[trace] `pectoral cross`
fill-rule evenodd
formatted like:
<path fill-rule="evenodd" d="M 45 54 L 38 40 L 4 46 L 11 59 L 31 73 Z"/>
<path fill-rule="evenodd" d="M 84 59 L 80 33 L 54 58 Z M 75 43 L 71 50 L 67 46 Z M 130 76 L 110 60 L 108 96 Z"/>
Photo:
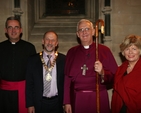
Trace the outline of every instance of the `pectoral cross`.
<path fill-rule="evenodd" d="M 86 75 L 86 70 L 88 70 L 88 66 L 87 68 L 86 64 L 84 64 L 83 67 L 80 68 L 84 70 L 82 70 L 82 75 Z"/>

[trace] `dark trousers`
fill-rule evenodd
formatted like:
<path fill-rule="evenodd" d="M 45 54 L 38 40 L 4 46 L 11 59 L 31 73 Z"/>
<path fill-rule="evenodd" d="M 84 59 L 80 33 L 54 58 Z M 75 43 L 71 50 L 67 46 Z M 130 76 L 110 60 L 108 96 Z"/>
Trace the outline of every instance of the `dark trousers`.
<path fill-rule="evenodd" d="M 18 113 L 18 91 L 13 91 L 1 90 L 0 88 L 0 113 Z"/>
<path fill-rule="evenodd" d="M 41 113 L 63 113 L 63 108 L 59 103 L 58 97 L 56 97 L 51 99 L 47 98 L 42 98 L 41 107 Z"/>

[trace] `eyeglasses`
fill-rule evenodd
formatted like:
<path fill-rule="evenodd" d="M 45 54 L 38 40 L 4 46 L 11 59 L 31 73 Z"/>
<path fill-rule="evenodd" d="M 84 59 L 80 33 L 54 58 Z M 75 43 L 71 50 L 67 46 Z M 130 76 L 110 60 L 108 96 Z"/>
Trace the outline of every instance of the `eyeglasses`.
<path fill-rule="evenodd" d="M 86 31 L 86 32 L 90 30 L 90 28 L 81 28 L 83 29 L 79 29 L 78 32 L 82 32 Z"/>
<path fill-rule="evenodd" d="M 7 29 L 10 30 L 14 30 L 12 29 L 16 30 L 19 30 L 21 28 L 19 26 L 11 27 L 13 26 L 8 26 Z"/>

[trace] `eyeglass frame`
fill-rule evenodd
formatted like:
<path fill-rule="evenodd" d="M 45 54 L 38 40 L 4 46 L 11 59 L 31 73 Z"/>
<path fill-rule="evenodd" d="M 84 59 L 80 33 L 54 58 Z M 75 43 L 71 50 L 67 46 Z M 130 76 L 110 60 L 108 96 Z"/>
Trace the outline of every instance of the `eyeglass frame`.
<path fill-rule="evenodd" d="M 92 28 L 81 28 L 83 29 L 78 29 L 78 33 L 79 31 L 80 33 L 86 31 L 87 32 Z"/>
<path fill-rule="evenodd" d="M 8 26 L 7 29 L 10 30 L 14 30 L 12 29 L 17 30 L 18 30 L 22 27 L 18 26 L 12 27 L 13 26 Z"/>

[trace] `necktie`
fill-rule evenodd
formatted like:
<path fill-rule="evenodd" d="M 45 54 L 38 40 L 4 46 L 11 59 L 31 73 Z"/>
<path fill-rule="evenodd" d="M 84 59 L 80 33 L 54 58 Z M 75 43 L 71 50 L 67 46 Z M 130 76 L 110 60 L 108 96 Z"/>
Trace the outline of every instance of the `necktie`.
<path fill-rule="evenodd" d="M 49 69 L 51 66 L 51 55 L 47 55 L 48 59 L 47 66 Z"/>
<path fill-rule="evenodd" d="M 51 83 L 51 79 L 50 81 L 44 80 L 44 94 L 47 95 L 50 91 Z M 51 66 L 51 55 L 47 55 L 48 59 L 47 66 L 49 69 Z M 50 74 L 51 76 L 52 72 L 46 71 L 45 74 L 45 76 L 49 76 L 46 74 Z"/>

